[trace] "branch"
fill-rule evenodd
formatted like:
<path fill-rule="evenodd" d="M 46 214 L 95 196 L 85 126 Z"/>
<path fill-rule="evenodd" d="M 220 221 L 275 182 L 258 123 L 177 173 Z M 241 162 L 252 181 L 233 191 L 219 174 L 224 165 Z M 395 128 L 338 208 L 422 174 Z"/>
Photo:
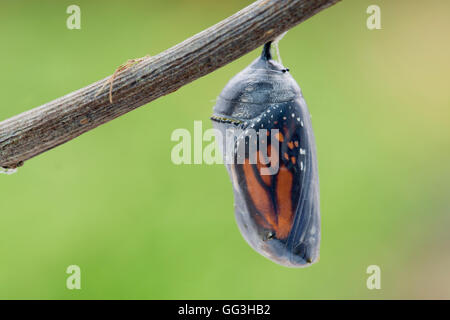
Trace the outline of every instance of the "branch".
<path fill-rule="evenodd" d="M 227 64 L 271 40 L 339 0 L 259 0 L 228 18 L 154 57 L 146 57 L 134 63 L 128 68 L 122 68 L 113 80 L 112 103 L 107 89 L 96 95 L 102 87 L 109 84 L 113 78 L 109 77 L 36 108 L 0 122 L 0 167 L 13 168 L 23 165 L 24 161 L 66 142 L 92 129 L 154 100 L 175 91 L 181 87 Z"/>

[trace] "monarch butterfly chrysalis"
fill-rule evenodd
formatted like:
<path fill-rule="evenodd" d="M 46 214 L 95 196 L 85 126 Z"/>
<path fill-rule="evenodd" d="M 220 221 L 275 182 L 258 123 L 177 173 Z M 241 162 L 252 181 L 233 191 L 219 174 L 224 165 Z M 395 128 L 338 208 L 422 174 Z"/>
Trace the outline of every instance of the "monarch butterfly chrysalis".
<path fill-rule="evenodd" d="M 233 136 L 232 143 L 222 143 L 226 166 L 233 184 L 235 203 L 235 216 L 242 235 L 252 248 L 264 256 L 282 265 L 292 267 L 304 267 L 318 261 L 320 237 L 319 186 L 315 141 L 308 109 L 299 87 L 286 68 L 272 59 L 270 42 L 265 45 L 261 56 L 233 78 L 224 88 L 217 100 L 212 117 L 213 125 L 222 138 Z M 253 129 L 256 133 L 257 139 L 252 139 Z"/>

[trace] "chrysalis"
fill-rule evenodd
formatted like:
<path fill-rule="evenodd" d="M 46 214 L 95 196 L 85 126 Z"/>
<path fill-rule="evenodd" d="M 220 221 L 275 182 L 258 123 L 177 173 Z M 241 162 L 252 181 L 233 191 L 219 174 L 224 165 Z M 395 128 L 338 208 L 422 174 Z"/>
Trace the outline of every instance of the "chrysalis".
<path fill-rule="evenodd" d="M 221 144 L 226 166 L 233 184 L 235 203 L 235 214 L 238 226 L 243 236 L 253 249 L 275 262 L 288 267 L 304 267 L 318 261 L 320 236 L 319 189 L 318 171 L 315 142 L 308 109 L 299 87 L 286 68 L 271 58 L 271 41 L 265 45 L 261 56 L 230 80 L 219 96 L 211 118 L 218 135 L 216 141 L 226 141 Z"/>

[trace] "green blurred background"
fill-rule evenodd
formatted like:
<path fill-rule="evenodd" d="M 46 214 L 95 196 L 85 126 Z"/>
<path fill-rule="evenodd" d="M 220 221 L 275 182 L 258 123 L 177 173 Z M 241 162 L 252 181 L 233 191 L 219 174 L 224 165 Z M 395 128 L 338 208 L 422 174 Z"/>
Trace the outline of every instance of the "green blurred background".
<path fill-rule="evenodd" d="M 254 252 L 242 238 L 235 223 L 231 183 L 223 165 L 175 165 L 169 160 L 174 143 L 169 139 L 176 128 L 193 129 L 194 120 L 204 120 L 204 129 L 211 127 L 209 117 L 216 97 L 230 78 L 260 54 L 257 50 L 205 77 L 28 162 L 13 176 L 0 175 L 0 299 L 243 299 L 450 298 L 450 187 L 449 30 L 450 1 L 377 1 L 345 0 L 291 30 L 280 43 L 283 61 L 301 86 L 311 112 L 318 148 L 321 190 L 322 238 L 320 263 L 305 269 L 290 269 L 277 265 Z M 253 1 L 166 0 L 162 1 L 22 1 L 2 0 L 0 6 L 1 75 L 0 80 L 0 121 L 33 108 L 107 76 L 127 59 L 156 54 L 233 14 Z M 82 290 L 66 290 L 66 267 L 72 264 L 80 265 L 82 274 Z M 81 30 L 68 30 L 66 9 L 71 3 L 81 6 Z M 380 5 L 382 30 L 368 30 L 366 8 L 372 4 Z M 366 268 L 373 263 L 381 268 L 381 290 L 368 290 Z"/>

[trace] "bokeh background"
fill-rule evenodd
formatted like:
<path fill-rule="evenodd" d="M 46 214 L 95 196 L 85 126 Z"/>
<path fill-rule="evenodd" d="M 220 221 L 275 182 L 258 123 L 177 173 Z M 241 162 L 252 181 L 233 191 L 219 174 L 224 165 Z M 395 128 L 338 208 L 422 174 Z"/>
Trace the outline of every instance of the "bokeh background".
<path fill-rule="evenodd" d="M 209 117 L 216 97 L 230 78 L 260 54 L 257 50 L 205 77 L 28 162 L 13 175 L 0 175 L 0 299 L 211 299 L 387 299 L 450 298 L 450 169 L 449 18 L 450 2 L 409 0 L 383 1 L 345 0 L 291 30 L 280 43 L 282 59 L 302 88 L 310 109 L 317 141 L 321 187 L 322 241 L 320 262 L 306 269 L 289 269 L 275 264 L 253 251 L 241 237 L 234 219 L 232 188 L 223 165 L 174 165 L 170 158 L 172 148 L 171 133 L 178 128 L 193 130 L 194 120 L 202 120 L 204 129 L 211 127 Z M 107 76 L 127 59 L 156 54 L 233 14 L 252 1 L 167 0 L 163 1 L 22 1 L 2 0 L 0 6 L 0 74 L 0 121 L 40 105 Z M 66 290 L 66 267 L 72 264 L 80 265 L 82 274 L 82 290 Z M 68 30 L 66 9 L 71 3 L 81 6 L 81 30 Z M 372 4 L 380 5 L 382 30 L 368 30 L 366 8 Z M 366 268 L 373 263 L 381 268 L 381 290 L 368 290 Z"/>

